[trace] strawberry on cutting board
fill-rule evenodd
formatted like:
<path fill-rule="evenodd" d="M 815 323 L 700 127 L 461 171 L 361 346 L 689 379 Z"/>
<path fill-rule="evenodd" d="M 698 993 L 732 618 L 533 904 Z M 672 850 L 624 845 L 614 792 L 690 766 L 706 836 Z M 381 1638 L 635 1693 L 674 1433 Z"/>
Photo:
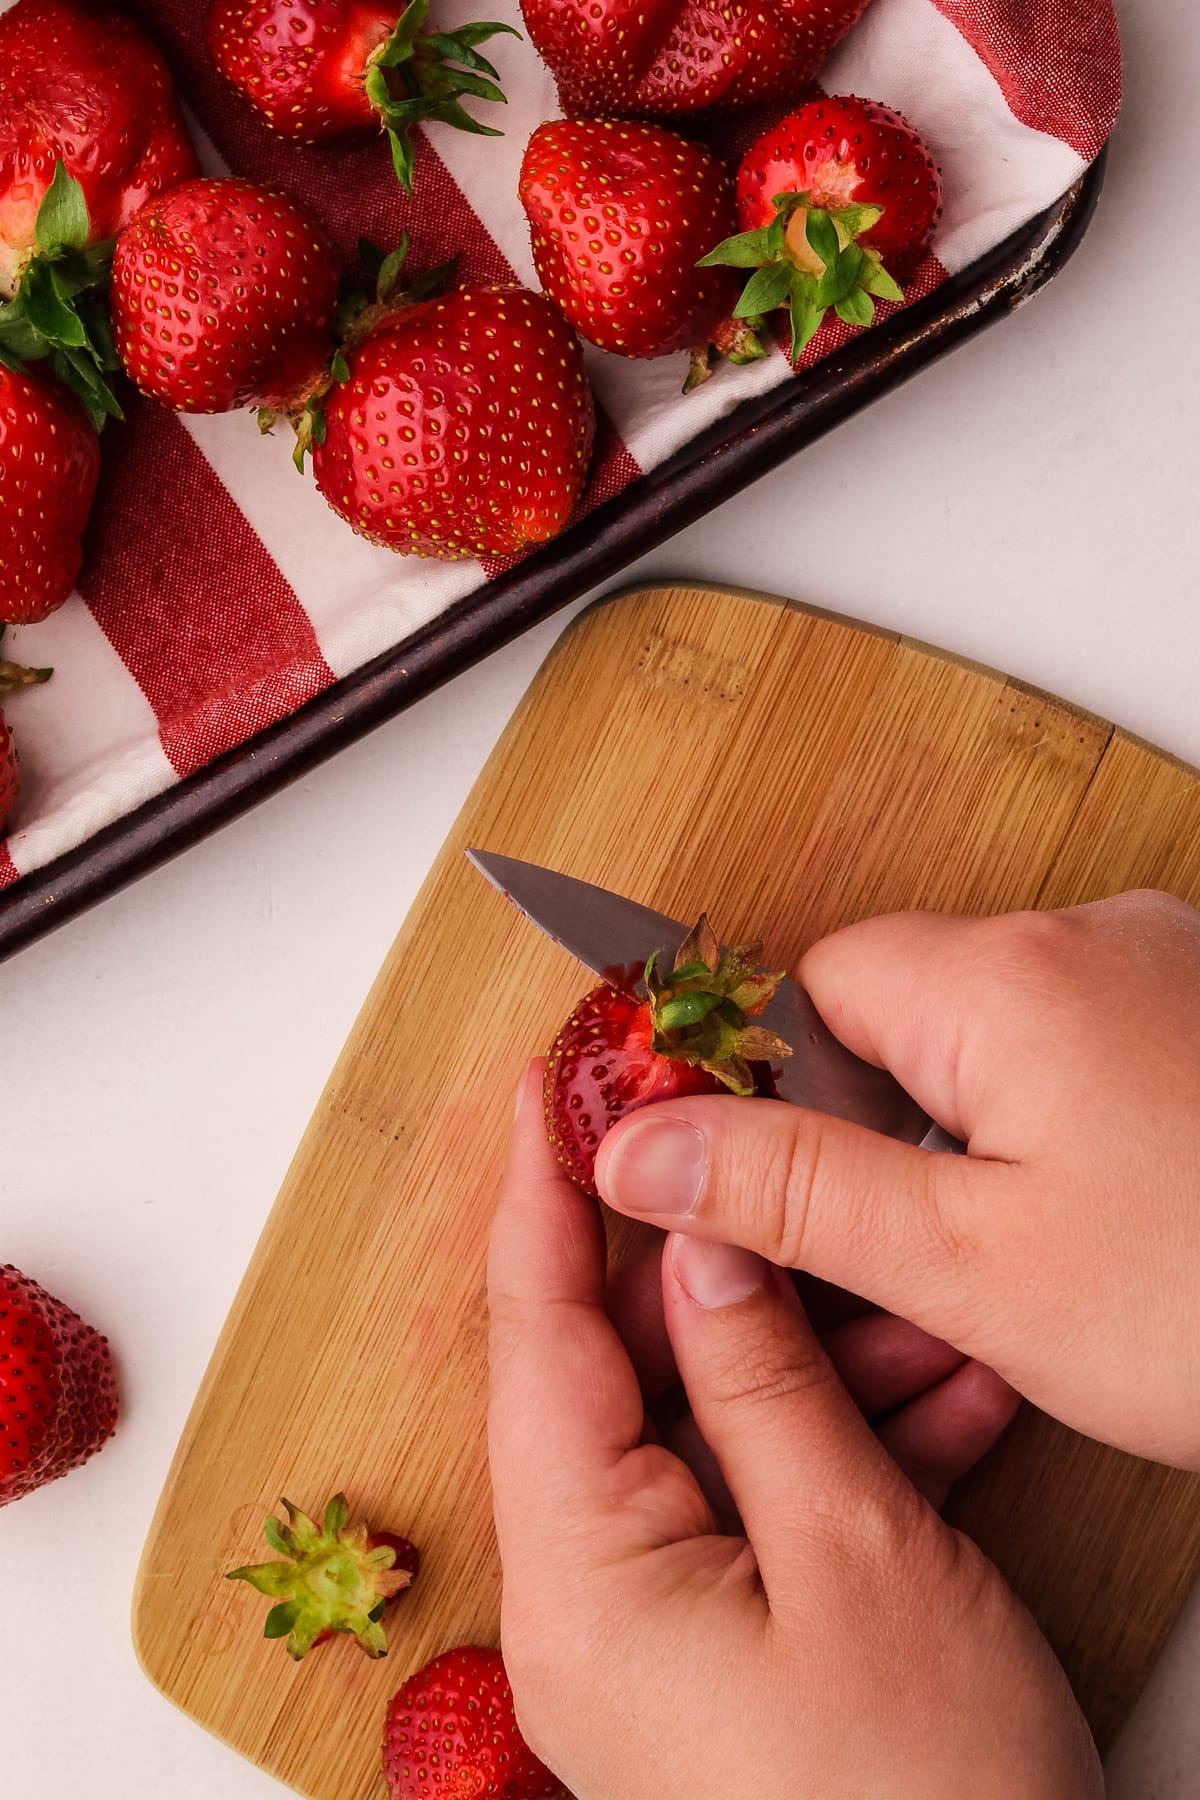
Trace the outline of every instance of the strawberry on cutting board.
<path fill-rule="evenodd" d="M 285 194 L 240 178 L 196 178 L 147 204 L 121 234 L 114 254 L 110 303 L 116 347 L 125 367 L 142 391 L 177 411 L 214 413 L 249 405 L 283 410 L 300 406 L 322 377 L 333 346 L 331 324 L 340 282 L 333 250 L 322 227 L 306 207 Z"/>
<path fill-rule="evenodd" d="M 80 403 L 39 364 L 27 370 L 5 367 L 0 355 L 0 622 L 29 623 L 43 619 L 70 597 L 82 563 L 82 538 L 97 484 L 100 462 L 98 438 Z"/>
<path fill-rule="evenodd" d="M 725 168 L 708 151 L 661 127 L 627 122 L 576 120 L 545 123 L 532 134 L 522 165 L 519 194 L 530 224 L 534 260 L 543 288 L 578 332 L 600 348 L 632 358 L 657 357 L 684 350 L 693 354 L 692 386 L 709 372 L 709 348 L 715 344 L 738 363 L 753 360 L 764 352 L 749 328 L 731 321 L 738 285 L 728 270 L 696 267 L 715 233 L 735 225 L 734 194 Z"/>
<path fill-rule="evenodd" d="M 438 120 L 481 135 L 500 135 L 467 113 L 461 102 L 468 97 L 503 103 L 496 70 L 476 46 L 513 28 L 494 22 L 471 23 L 443 31 L 429 25 L 430 0 L 313 0 L 215 0 L 207 21 L 208 44 L 216 66 L 276 133 L 307 143 L 382 130 L 388 134 L 397 175 L 407 192 L 412 192 L 415 157 L 412 129 L 423 121 Z"/>
<path fill-rule="evenodd" d="M 436 300 L 371 308 L 360 323 L 361 339 L 335 367 L 344 378 L 331 387 L 313 432 L 313 477 L 331 507 L 368 540 L 400 552 L 447 559 L 515 555 L 558 534 L 569 521 L 583 489 L 594 434 L 594 408 L 578 341 L 556 309 L 542 296 L 517 287 L 467 288 Z"/>
<path fill-rule="evenodd" d="M 382 1767 L 392 1800 L 566 1800 L 566 1789 L 529 1748 L 518 1730 L 511 1691 L 500 1651 L 465 1646 L 437 1657 L 413 1675 L 393 1697 L 386 1712 Z"/>
<path fill-rule="evenodd" d="M 263 1635 L 267 1638 L 286 1638 L 287 1653 L 298 1662 L 314 1647 L 340 1634 L 348 1635 L 372 1658 L 387 1654 L 387 1640 L 382 1620 L 386 1604 L 410 1587 L 419 1567 L 419 1554 L 412 1542 L 390 1531 L 371 1531 L 365 1523 L 350 1525 L 347 1497 L 340 1492 L 327 1503 L 321 1525 L 284 1498 L 288 1524 L 268 1515 L 264 1530 L 269 1545 L 279 1553 L 279 1560 L 229 1570 L 226 1579 L 245 1582 L 276 1602 L 267 1615 Z"/>
<path fill-rule="evenodd" d="M 778 1036 L 753 1022 L 771 1000 L 783 976 L 760 970 L 761 943 L 722 952 L 705 916 L 678 950 L 671 972 L 661 972 L 656 953 L 642 976 L 601 983 L 581 1001 L 556 1036 L 544 1070 L 544 1104 L 548 1137 L 561 1166 L 578 1187 L 595 1196 L 595 1157 L 602 1137 L 622 1118 L 646 1105 L 691 1094 L 729 1092 L 744 1096 L 774 1091 L 768 1065 L 793 1053 Z"/>
<path fill-rule="evenodd" d="M 813 101 L 771 127 L 746 153 L 739 170 L 737 188 L 740 234 L 724 241 L 702 260 L 704 265 L 754 269 L 736 309 L 738 317 L 753 319 L 780 306 L 790 309 L 794 359 L 815 336 L 830 308 L 849 325 L 865 326 L 873 322 L 876 299 L 903 301 L 901 282 L 910 275 L 929 246 L 941 212 L 942 184 L 936 161 L 916 130 L 899 114 L 878 103 L 847 95 Z"/>
<path fill-rule="evenodd" d="M 672 117 L 716 109 L 730 109 L 775 99 L 790 101 L 808 83 L 825 55 L 862 15 L 868 0 L 691 0 L 522 0 L 522 11 L 532 40 L 557 80 L 564 112 L 573 115 Z"/>
<path fill-rule="evenodd" d="M 118 1404 L 108 1341 L 32 1279 L 8 1264 L 0 1267 L 0 1506 L 78 1467 L 104 1445 L 115 1428 Z"/>

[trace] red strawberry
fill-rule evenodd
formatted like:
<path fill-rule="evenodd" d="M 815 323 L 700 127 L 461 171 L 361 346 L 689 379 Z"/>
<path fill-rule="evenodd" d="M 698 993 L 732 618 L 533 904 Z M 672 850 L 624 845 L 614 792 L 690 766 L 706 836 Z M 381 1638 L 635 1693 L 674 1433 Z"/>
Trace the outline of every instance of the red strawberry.
<path fill-rule="evenodd" d="M 555 536 L 568 523 L 583 488 L 593 438 L 594 410 L 577 339 L 549 301 L 522 288 L 464 288 L 444 298 L 387 310 L 349 356 L 344 380 L 332 389 L 314 438 L 313 473 L 326 500 L 362 537 L 401 552 L 449 559 L 513 555 Z"/>
<path fill-rule="evenodd" d="M 177 411 L 213 413 L 251 404 L 277 409 L 296 405 L 319 381 L 332 348 L 331 322 L 340 283 L 333 251 L 316 217 L 292 197 L 239 178 L 203 178 L 183 184 L 148 205 L 119 237 L 113 263 L 111 310 L 117 350 L 140 389 Z"/>
<path fill-rule="evenodd" d="M 387 1602 L 410 1586 L 419 1566 L 419 1551 L 406 1539 L 390 1532 L 369 1533 L 367 1525 L 348 1526 L 349 1510 L 345 1495 L 339 1493 L 327 1504 L 322 1527 L 285 1499 L 288 1525 L 269 1515 L 264 1528 L 267 1541 L 285 1559 L 231 1570 L 226 1579 L 243 1580 L 277 1601 L 267 1616 L 263 1635 L 268 1638 L 286 1637 L 289 1656 L 298 1661 L 313 1647 L 340 1633 L 353 1635 L 360 1647 L 374 1658 L 387 1654 L 387 1640 L 381 1621 Z"/>
<path fill-rule="evenodd" d="M 742 234 L 727 240 L 702 261 L 704 266 L 725 265 L 757 268 L 737 307 L 738 317 L 753 318 L 784 304 L 791 309 L 794 358 L 813 339 L 831 305 L 845 322 L 864 327 L 874 319 L 874 298 L 903 301 L 898 281 L 910 275 L 928 246 L 941 211 L 942 185 L 934 159 L 914 128 L 898 114 L 881 105 L 851 96 L 816 100 L 786 117 L 757 141 L 745 155 L 738 176 L 738 205 Z"/>
<path fill-rule="evenodd" d="M 692 385 L 707 374 L 709 346 L 715 343 L 740 363 L 764 354 L 753 333 L 730 322 L 737 286 L 725 271 L 698 269 L 697 264 L 714 231 L 734 222 L 733 190 L 724 168 L 710 152 L 658 126 L 602 121 L 575 121 L 543 124 L 532 134 L 521 169 L 520 196 L 530 223 L 535 264 L 544 289 L 580 334 L 603 349 L 632 358 L 655 357 L 682 350 L 693 351 Z"/>
<path fill-rule="evenodd" d="M 482 1800 L 560 1800 L 566 1789 L 525 1744 L 517 1725 L 511 1692 L 500 1651 L 466 1646 L 438 1656 L 413 1675 L 394 1696 L 387 1709 L 383 1750 L 383 1769 L 392 1800 L 464 1800 L 467 1795 Z"/>
<path fill-rule="evenodd" d="M 19 797 L 20 785 L 19 763 L 12 735 L 4 716 L 0 713 L 0 830 L 4 827 L 12 813 Z M 28 669 L 9 662 L 0 661 L 0 695 L 24 686 L 43 683 L 53 674 L 51 669 Z M 0 636 L 6 629 L 0 624 Z"/>
<path fill-rule="evenodd" d="M 558 81 L 564 111 L 577 114 L 675 116 L 713 108 L 743 107 L 764 100 L 792 98 L 809 80 L 828 51 L 860 17 L 868 0 L 675 0 L 527 0 L 521 4 L 531 38 Z"/>
<path fill-rule="evenodd" d="M 732 1092 L 743 1095 L 773 1091 L 767 1069 L 752 1067 L 791 1055 L 791 1049 L 773 1033 L 747 1022 L 767 1006 L 783 976 L 759 972 L 761 943 L 722 953 L 705 916 L 678 951 L 671 974 L 661 975 L 652 956 L 641 981 L 625 978 L 619 986 L 603 983 L 584 998 L 557 1035 L 547 1061 L 543 1088 L 548 1137 L 562 1167 L 579 1188 L 596 1196 L 594 1165 L 600 1140 L 620 1119 L 648 1104 L 686 1094 Z"/>
<path fill-rule="evenodd" d="M 108 1341 L 65 1305 L 9 1264 L 0 1267 L 0 1506 L 78 1467 L 105 1444 L 115 1428 L 118 1404 Z"/>
<path fill-rule="evenodd" d="M 37 246 L 36 217 L 60 159 L 82 186 L 93 243 L 112 237 L 151 196 L 196 173 L 198 167 L 164 59 L 149 38 L 128 18 L 82 0 L 19 0 L 0 17 L 0 296 L 15 293 L 22 270 Z"/>
<path fill-rule="evenodd" d="M 415 153 L 411 128 L 423 120 L 440 120 L 481 135 L 500 135 L 467 115 L 460 102 L 465 95 L 503 102 L 494 67 L 474 47 L 511 27 L 496 23 L 466 24 L 453 31 L 427 32 L 428 0 L 328 0 L 216 0 L 208 16 L 208 44 L 217 67 L 278 134 L 309 143 L 338 136 L 385 130 L 390 138 L 396 173 L 410 194 Z"/>
<path fill-rule="evenodd" d="M 65 601 L 72 591 L 82 562 L 81 540 L 96 488 L 100 461 L 98 439 L 78 401 L 43 371 L 9 369 L 0 364 L 0 620 L 25 623 L 43 619 Z"/>

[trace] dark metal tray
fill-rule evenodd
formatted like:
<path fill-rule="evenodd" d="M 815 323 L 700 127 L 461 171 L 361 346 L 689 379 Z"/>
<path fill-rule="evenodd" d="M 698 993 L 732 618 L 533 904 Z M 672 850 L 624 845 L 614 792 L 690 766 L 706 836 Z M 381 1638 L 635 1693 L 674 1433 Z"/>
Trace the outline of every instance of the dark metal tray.
<path fill-rule="evenodd" d="M 320 761 L 606 579 L 901 382 L 1030 298 L 1066 264 L 1090 224 L 1105 172 L 1103 156 L 1060 201 L 1003 244 L 924 299 L 856 339 L 801 377 L 747 402 L 514 569 L 472 594 L 383 655 L 332 685 L 296 712 L 0 893 L 0 958 L 6 957 L 250 808 Z"/>

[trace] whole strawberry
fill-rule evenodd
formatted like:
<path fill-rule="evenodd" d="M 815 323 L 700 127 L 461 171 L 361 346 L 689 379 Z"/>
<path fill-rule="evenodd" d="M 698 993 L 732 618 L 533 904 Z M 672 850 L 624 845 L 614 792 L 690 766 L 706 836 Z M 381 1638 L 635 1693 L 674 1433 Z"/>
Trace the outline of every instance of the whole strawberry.
<path fill-rule="evenodd" d="M 5 827 L 19 798 L 20 786 L 19 762 L 12 734 L 4 715 L 0 712 L 0 831 Z M 22 667 L 10 662 L 0 660 L 0 696 L 22 687 L 43 683 L 51 677 L 52 669 L 31 669 Z M 6 628 L 0 623 L 0 637 Z"/>
<path fill-rule="evenodd" d="M 582 491 L 594 434 L 594 409 L 577 340 L 556 309 L 540 295 L 515 287 L 465 289 L 439 299 L 385 311 L 347 360 L 346 378 L 331 389 L 313 441 L 313 473 L 325 500 L 364 537 L 398 552 L 449 559 L 514 555 L 555 536 L 568 523 Z"/>
<path fill-rule="evenodd" d="M 116 1426 L 117 1399 L 108 1341 L 37 1283 L 8 1264 L 0 1267 L 0 1506 L 78 1467 L 105 1444 Z"/>
<path fill-rule="evenodd" d="M 676 116 L 718 108 L 730 109 L 772 99 L 789 100 L 806 85 L 829 50 L 859 18 L 868 0 L 659 0 L 587 0 L 522 0 L 522 10 L 531 38 L 557 80 L 564 112 L 582 115 Z"/>
<path fill-rule="evenodd" d="M 678 951 L 672 972 L 662 975 L 653 956 L 642 978 L 617 985 L 602 983 L 582 1000 L 556 1036 L 545 1067 L 544 1102 L 548 1136 L 560 1164 L 579 1188 L 596 1196 L 595 1157 L 602 1137 L 622 1118 L 646 1105 L 691 1094 L 731 1092 L 745 1096 L 773 1090 L 766 1064 L 791 1055 L 791 1048 L 775 1035 L 750 1021 L 768 1005 L 783 976 L 760 971 L 761 943 L 722 952 L 705 916 Z"/>
<path fill-rule="evenodd" d="M 98 440 L 81 404 L 42 369 L 7 369 L 0 361 L 0 621 L 27 623 L 43 619 L 70 597 L 82 562 L 82 538 L 97 484 L 100 462 Z"/>
<path fill-rule="evenodd" d="M 874 299 L 904 300 L 899 281 L 910 275 L 929 245 L 941 211 L 942 187 L 938 165 L 915 129 L 899 114 L 873 101 L 841 96 L 814 101 L 783 119 L 752 146 L 743 159 L 738 176 L 738 208 L 742 234 L 727 240 L 702 260 L 704 265 L 755 268 L 736 309 L 739 317 L 755 318 L 781 305 L 791 312 L 794 358 L 810 343 L 831 307 L 847 323 L 863 327 L 874 321 Z"/>
<path fill-rule="evenodd" d="M 466 95 L 502 103 L 496 70 L 475 46 L 513 28 L 499 23 L 475 23 L 440 32 L 426 30 L 430 0 L 326 0 L 215 0 L 207 21 L 208 44 L 216 66 L 278 134 L 307 143 L 382 130 L 389 136 L 396 173 L 411 194 L 415 154 L 411 130 L 422 120 L 438 120 L 481 135 L 500 135 L 467 114 L 460 102 Z"/>
<path fill-rule="evenodd" d="M 500 1651 L 466 1646 L 438 1656 L 413 1675 L 394 1696 L 387 1709 L 382 1764 L 391 1800 L 465 1800 L 469 1795 L 484 1800 L 560 1800 L 566 1789 L 525 1744 L 517 1726 L 511 1692 Z"/>
<path fill-rule="evenodd" d="M 764 354 L 750 329 L 731 322 L 738 286 L 729 271 L 696 267 L 715 231 L 735 223 L 733 188 L 724 168 L 710 152 L 660 127 L 635 123 L 579 120 L 545 123 L 532 134 L 522 165 L 519 194 L 530 224 L 535 265 L 544 289 L 577 331 L 602 349 L 633 358 L 652 358 L 687 349 L 693 356 L 692 386 L 708 373 L 710 345 L 715 344 L 740 363 Z"/>
<path fill-rule="evenodd" d="M 279 410 L 298 405 L 319 380 L 332 349 L 331 323 L 340 283 L 333 251 L 318 220 L 295 199 L 242 178 L 196 178 L 150 203 L 120 235 L 114 256 L 110 305 L 116 348 L 129 374 L 144 392 L 177 411 L 215 413 L 251 404 Z"/>
<path fill-rule="evenodd" d="M 348 1526 L 349 1510 L 345 1494 L 338 1494 L 327 1504 L 321 1526 L 285 1499 L 288 1525 L 269 1515 L 265 1525 L 266 1539 L 283 1560 L 241 1567 L 229 1572 L 226 1579 L 243 1580 L 277 1602 L 267 1615 L 263 1636 L 270 1638 L 286 1637 L 288 1654 L 298 1662 L 315 1646 L 339 1634 L 349 1634 L 370 1657 L 386 1655 L 387 1641 L 381 1619 L 388 1601 L 409 1587 L 419 1567 L 419 1551 L 406 1539 L 388 1531 L 371 1533 L 366 1525 Z"/>
<path fill-rule="evenodd" d="M 154 195 L 197 172 L 197 164 L 165 61 L 153 42 L 126 16 L 85 0 L 19 0 L 0 16 L 0 296 L 12 296 L 37 245 L 37 215 L 60 160 L 82 187 L 93 243 L 111 238 Z"/>

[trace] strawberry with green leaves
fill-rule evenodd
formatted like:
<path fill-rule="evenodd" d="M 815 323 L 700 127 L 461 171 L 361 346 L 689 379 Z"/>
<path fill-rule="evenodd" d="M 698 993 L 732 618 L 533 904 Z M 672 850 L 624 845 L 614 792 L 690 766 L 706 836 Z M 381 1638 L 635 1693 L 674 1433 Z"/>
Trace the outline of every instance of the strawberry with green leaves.
<path fill-rule="evenodd" d="M 942 184 L 935 160 L 915 129 L 900 115 L 883 105 L 851 96 L 817 100 L 792 113 L 763 135 L 744 156 L 738 175 L 738 210 L 742 231 L 702 258 L 702 265 L 754 269 L 735 311 L 739 318 L 754 319 L 781 306 L 790 310 L 793 358 L 797 360 L 831 309 L 848 324 L 864 328 L 874 321 L 876 299 L 903 302 L 902 281 L 909 277 L 927 250 L 941 212 Z"/>
<path fill-rule="evenodd" d="M 327 1505 L 321 1526 L 285 1499 L 288 1524 L 270 1515 L 265 1522 L 265 1538 L 281 1559 L 230 1570 L 226 1579 L 244 1581 L 276 1602 L 267 1616 L 263 1635 L 267 1638 L 286 1638 L 287 1653 L 298 1662 L 314 1647 L 339 1634 L 351 1635 L 369 1657 L 385 1656 L 388 1646 L 382 1620 L 386 1604 L 410 1586 L 419 1566 L 419 1553 L 408 1540 L 390 1532 L 371 1532 L 365 1524 L 350 1526 L 347 1498 L 339 1493 Z"/>
<path fill-rule="evenodd" d="M 735 225 L 733 189 L 724 167 L 706 150 L 658 126 L 613 121 L 577 120 L 546 123 L 533 132 L 521 167 L 520 196 L 530 224 L 534 261 L 544 290 L 581 335 L 602 349 L 632 358 L 653 358 L 684 350 L 692 353 L 691 387 L 707 376 L 712 345 L 742 364 L 764 354 L 752 330 L 731 320 L 737 285 L 728 271 L 696 266 L 715 230 Z"/>
<path fill-rule="evenodd" d="M 306 143 L 382 130 L 388 135 L 397 177 L 411 195 L 415 162 L 414 126 L 434 119 L 483 136 L 500 134 L 470 116 L 461 102 L 468 97 L 503 103 L 497 71 L 476 46 L 513 28 L 494 22 L 468 23 L 446 32 L 429 28 L 430 0 L 317 0 L 215 0 L 207 21 L 208 44 L 216 66 L 276 133 Z"/>
<path fill-rule="evenodd" d="M 680 947 L 670 973 L 659 969 L 657 952 L 640 977 L 632 973 L 617 983 L 603 982 L 581 1001 L 556 1036 L 544 1069 L 544 1104 L 548 1138 L 561 1166 L 576 1185 L 595 1197 L 595 1158 L 601 1139 L 621 1119 L 647 1105 L 688 1095 L 728 1092 L 746 1097 L 774 1092 L 769 1064 L 791 1055 L 791 1048 L 775 1034 L 753 1022 L 773 998 L 783 977 L 760 970 L 761 943 L 722 952 L 706 916 Z"/>
<path fill-rule="evenodd" d="M 142 391 L 177 411 L 215 413 L 250 405 L 280 410 L 300 406 L 322 379 L 333 347 L 332 322 L 340 282 L 334 252 L 322 226 L 306 207 L 285 194 L 238 177 L 195 179 L 150 202 L 122 232 L 114 254 L 110 303 L 116 346 L 124 366 Z"/>
<path fill-rule="evenodd" d="M 524 1742 L 517 1724 L 513 1699 L 500 1651 L 470 1646 L 443 1653 L 421 1668 L 398 1690 L 387 1708 L 382 1765 L 391 1800 L 551 1800 L 566 1800 L 566 1789 Z"/>
<path fill-rule="evenodd" d="M 30 623 L 44 619 L 71 595 L 82 563 L 82 538 L 96 489 L 100 464 L 98 438 L 81 404 L 38 363 L 27 369 L 5 366 L 0 351 L 0 621 Z"/>
<path fill-rule="evenodd" d="M 111 1353 L 106 1339 L 32 1279 L 8 1264 L 0 1267 L 0 1507 L 79 1467 L 106 1443 L 116 1427 L 117 1399 Z"/>

